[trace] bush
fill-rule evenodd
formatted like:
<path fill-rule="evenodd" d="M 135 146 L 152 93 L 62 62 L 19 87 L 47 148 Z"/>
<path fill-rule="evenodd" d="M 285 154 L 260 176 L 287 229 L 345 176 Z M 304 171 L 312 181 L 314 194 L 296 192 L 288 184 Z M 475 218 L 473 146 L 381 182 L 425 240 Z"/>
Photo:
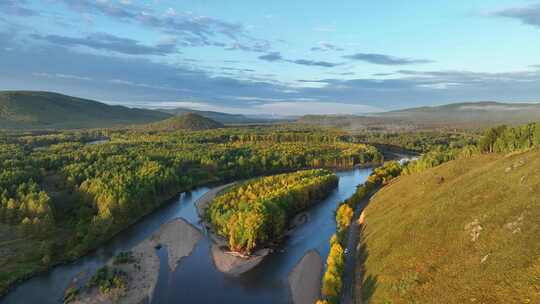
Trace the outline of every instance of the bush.
<path fill-rule="evenodd" d="M 88 287 L 98 287 L 102 294 L 109 294 L 111 291 L 116 290 L 125 291 L 127 274 L 124 272 L 115 268 L 111 269 L 107 266 L 104 266 L 99 269 L 94 276 L 90 279 L 88 283 Z"/>
<path fill-rule="evenodd" d="M 114 257 L 113 264 L 116 265 L 127 264 L 134 263 L 135 261 L 135 259 L 131 251 L 126 251 L 128 252 L 121 252 Z"/>

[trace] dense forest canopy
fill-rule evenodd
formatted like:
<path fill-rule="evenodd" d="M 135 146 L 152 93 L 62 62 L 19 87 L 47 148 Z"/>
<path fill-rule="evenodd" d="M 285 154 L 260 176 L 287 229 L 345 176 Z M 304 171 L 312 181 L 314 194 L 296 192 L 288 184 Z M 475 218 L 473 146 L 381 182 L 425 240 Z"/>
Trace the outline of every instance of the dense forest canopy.
<path fill-rule="evenodd" d="M 227 238 L 231 250 L 244 253 L 250 253 L 258 246 L 282 237 L 289 221 L 294 215 L 331 193 L 331 189 L 337 186 L 338 180 L 337 176 L 328 170 L 309 170 L 260 178 L 243 184 L 228 191 L 215 199 L 207 209 L 206 216 L 210 221 L 218 234 Z"/>

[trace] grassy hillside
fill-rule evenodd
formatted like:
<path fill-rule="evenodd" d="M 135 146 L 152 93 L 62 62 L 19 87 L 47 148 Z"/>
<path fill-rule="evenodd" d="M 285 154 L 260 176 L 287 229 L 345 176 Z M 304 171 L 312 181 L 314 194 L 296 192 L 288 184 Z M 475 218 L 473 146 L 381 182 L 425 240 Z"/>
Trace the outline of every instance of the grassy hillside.
<path fill-rule="evenodd" d="M 540 303 L 540 185 L 540 152 L 532 151 L 508 156 L 492 154 L 454 161 L 420 173 L 402 177 L 384 188 L 374 197 L 365 211 L 365 223 L 362 234 L 363 244 L 356 274 L 364 273 L 362 279 L 357 279 L 356 297 L 362 296 L 365 303 Z"/>
<path fill-rule="evenodd" d="M 107 127 L 131 124 L 139 124 L 157 121 L 170 117 L 169 114 L 149 110 L 133 109 L 121 106 L 113 106 L 94 101 L 48 92 L 8 91 L 2 91 L 0 95 L 0 128 L 11 129 L 55 129 Z"/>
<path fill-rule="evenodd" d="M 183 130 L 197 131 L 202 130 L 206 130 L 220 128 L 224 127 L 223 124 L 197 114 L 191 113 L 187 113 L 179 116 L 175 116 L 162 121 L 145 126 L 152 130 L 166 131 Z"/>

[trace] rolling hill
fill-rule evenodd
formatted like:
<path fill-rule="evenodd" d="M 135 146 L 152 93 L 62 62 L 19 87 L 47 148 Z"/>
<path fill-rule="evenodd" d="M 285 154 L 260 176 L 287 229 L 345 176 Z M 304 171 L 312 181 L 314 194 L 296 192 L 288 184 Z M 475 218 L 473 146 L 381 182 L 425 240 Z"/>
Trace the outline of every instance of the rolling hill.
<path fill-rule="evenodd" d="M 513 125 L 523 124 L 540 120 L 540 104 L 528 103 L 470 102 L 472 103 L 457 103 L 439 106 L 414 108 L 364 115 L 311 115 L 300 118 L 298 123 L 334 126 L 350 129 L 376 129 L 399 130 L 430 129 L 439 128 L 462 129 L 478 129 L 502 124 Z"/>
<path fill-rule="evenodd" d="M 527 123 L 540 120 L 540 104 L 516 103 L 482 102 L 475 102 L 471 103 L 458 103 L 439 106 L 414 108 L 377 114 L 376 117 L 391 118 L 428 125 L 450 125 L 455 124 L 476 127 L 482 127 L 497 124 L 504 124 L 515 125 Z"/>
<path fill-rule="evenodd" d="M 521 153 L 480 155 L 450 162 L 423 172 L 401 177 L 377 193 L 371 200 L 364 213 L 365 221 L 361 235 L 363 240 L 357 272 L 356 296 L 362 296 L 364 303 L 540 303 L 540 197 L 540 151 L 535 150 Z"/>
<path fill-rule="evenodd" d="M 268 119 L 255 118 L 249 117 L 245 115 L 239 114 L 232 114 L 220 112 L 210 111 L 202 111 L 184 108 L 176 108 L 174 109 L 159 109 L 157 110 L 166 113 L 175 115 L 179 115 L 187 113 L 194 113 L 221 123 L 224 124 L 241 124 L 264 123 L 272 121 Z"/>
<path fill-rule="evenodd" d="M 91 100 L 73 97 L 55 93 L 47 92 L 15 91 L 1 91 L 0 96 L 0 128 L 9 129 L 66 129 L 111 127 L 125 125 L 150 123 L 168 118 L 170 114 L 150 110 L 130 108 L 122 106 L 113 106 Z"/>
<path fill-rule="evenodd" d="M 188 130 L 193 131 L 206 130 L 220 128 L 224 127 L 224 125 L 211 119 L 205 117 L 198 114 L 188 112 L 179 116 L 174 116 L 165 120 L 149 124 L 144 127 L 147 129 L 161 131 Z"/>

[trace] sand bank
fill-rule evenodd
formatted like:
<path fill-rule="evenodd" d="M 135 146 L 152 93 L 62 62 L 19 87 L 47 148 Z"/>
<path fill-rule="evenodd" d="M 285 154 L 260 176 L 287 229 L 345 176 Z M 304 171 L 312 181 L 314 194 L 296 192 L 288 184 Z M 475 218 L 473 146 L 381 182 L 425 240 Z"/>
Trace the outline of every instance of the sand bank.
<path fill-rule="evenodd" d="M 323 266 L 323 262 L 322 258 L 318 252 L 314 250 L 309 250 L 304 256 L 289 275 L 288 280 L 293 302 L 295 304 L 313 304 L 319 298 L 320 294 L 322 276 Z"/>

